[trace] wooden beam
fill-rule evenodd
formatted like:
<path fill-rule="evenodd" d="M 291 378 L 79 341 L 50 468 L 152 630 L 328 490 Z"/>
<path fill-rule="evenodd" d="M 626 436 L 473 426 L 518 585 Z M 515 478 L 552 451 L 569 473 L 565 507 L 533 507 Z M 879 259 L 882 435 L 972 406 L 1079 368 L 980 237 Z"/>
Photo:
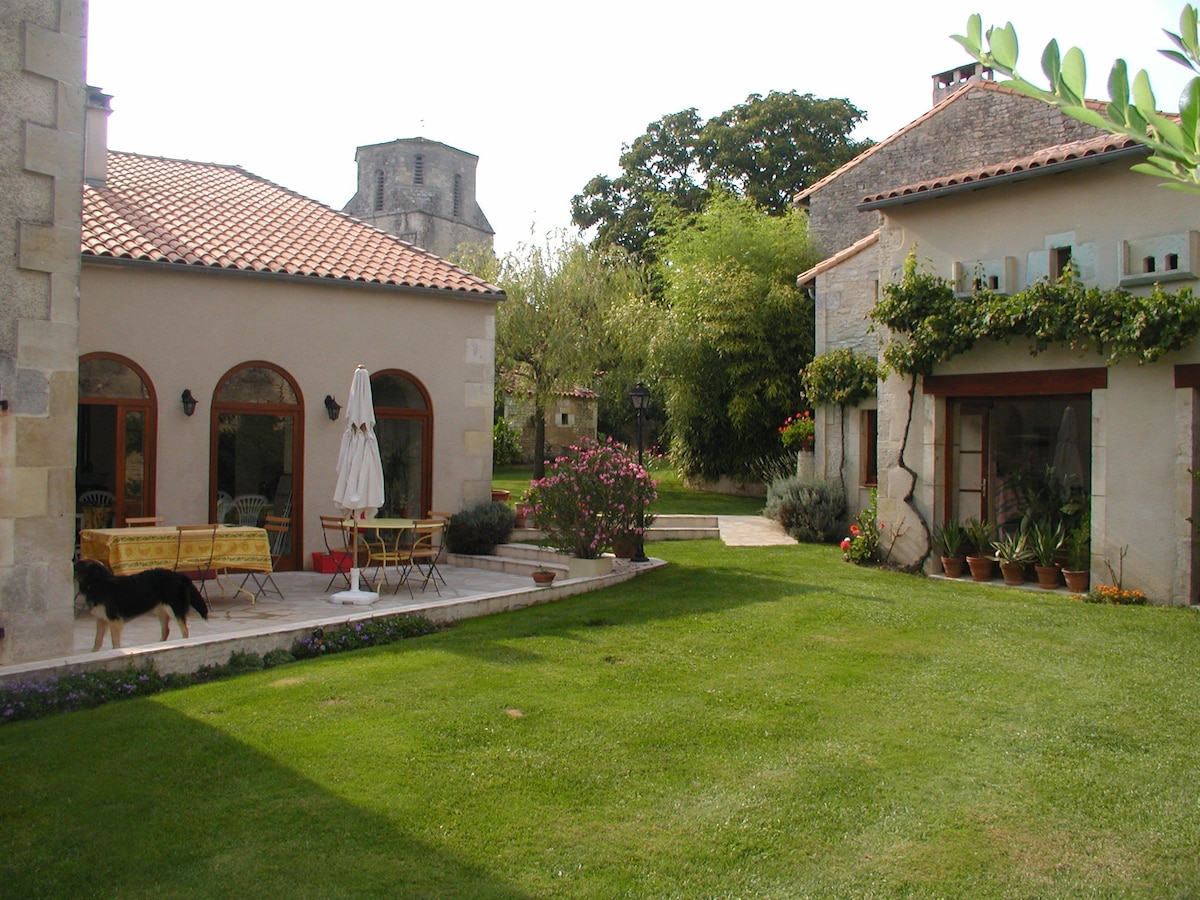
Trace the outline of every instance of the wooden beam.
<path fill-rule="evenodd" d="M 953 375 L 930 375 L 923 378 L 922 389 L 925 395 L 962 397 L 1037 396 L 1083 394 L 1107 387 L 1107 367 L 1088 367 L 1088 368 Z M 1176 372 L 1180 369 L 1190 367 L 1176 366 Z"/>

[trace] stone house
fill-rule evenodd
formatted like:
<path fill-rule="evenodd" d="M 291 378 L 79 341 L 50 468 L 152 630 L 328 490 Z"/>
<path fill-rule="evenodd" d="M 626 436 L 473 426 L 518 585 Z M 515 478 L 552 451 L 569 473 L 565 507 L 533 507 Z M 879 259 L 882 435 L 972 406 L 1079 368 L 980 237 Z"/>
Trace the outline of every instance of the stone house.
<path fill-rule="evenodd" d="M 67 0 L 34 0 L 0 22 L 11 38 L 0 42 L 5 70 L 18 76 L 0 81 L 0 132 L 7 189 L 0 198 L 0 233 L 11 250 L 0 265 L 6 287 L 0 294 L 0 559 L 0 665 L 71 653 L 74 613 L 70 562 L 81 515 L 120 526 L 129 516 L 158 514 L 169 524 L 222 521 L 235 494 L 259 497 L 292 520 L 284 567 L 301 568 L 324 543 L 317 516 L 333 510 L 334 468 L 345 420 L 336 419 L 357 363 L 371 370 L 379 436 L 389 475 L 390 502 L 452 511 L 490 497 L 495 310 L 504 293 L 446 260 L 238 168 L 107 151 L 108 96 L 84 85 L 84 4 Z M 83 501 L 95 490 L 106 499 Z"/>
<path fill-rule="evenodd" d="M 599 395 L 588 387 L 577 387 L 559 392 L 545 414 L 545 441 L 547 452 L 567 447 L 585 438 L 596 440 L 598 431 L 598 407 Z M 524 461 L 532 461 L 534 453 L 535 437 L 532 419 L 534 412 L 532 403 L 527 399 L 506 391 L 504 398 L 504 418 L 520 432 L 519 441 Z"/>
<path fill-rule="evenodd" d="M 1197 598 L 1197 560 L 1191 524 L 1197 507 L 1195 484 L 1200 347 L 1192 346 L 1150 365 L 1127 361 L 1109 367 L 1102 353 L 1053 347 L 1036 355 L 1020 340 L 1009 343 L 982 343 L 915 382 L 910 410 L 909 379 L 893 375 L 880 381 L 878 401 L 856 410 L 819 409 L 817 469 L 827 477 L 842 478 L 852 502 L 877 482 L 880 519 L 904 534 L 893 549 L 896 561 L 939 571 L 923 524 L 975 517 L 1013 528 L 1019 520 L 1020 479 L 1039 474 L 1090 499 L 1093 583 L 1109 581 L 1105 560 L 1123 565 L 1124 583 L 1160 602 L 1187 603 Z M 958 295 L 969 295 L 977 279 L 997 293 L 1015 293 L 1073 263 L 1085 285 L 1147 294 L 1157 282 L 1170 291 L 1200 282 L 1200 237 L 1195 196 L 1161 189 L 1154 179 L 1128 171 L 1145 149 L 1069 121 L 1037 101 L 987 81 L 971 83 L 895 135 L 805 194 L 822 236 L 850 242 L 799 278 L 817 297 L 817 353 L 842 346 L 875 353 L 889 336 L 870 332 L 868 316 L 882 285 L 898 278 L 905 259 L 914 250 L 924 269 L 951 280 Z M 988 136 L 960 130 L 982 120 L 999 136 L 1026 127 L 1025 144 L 1005 139 L 1006 158 L 998 158 Z M 839 218 L 828 201 L 836 194 L 847 207 Z M 844 447 L 838 417 L 847 415 Z M 906 427 L 909 431 L 903 462 L 899 459 Z"/>
<path fill-rule="evenodd" d="M 462 243 L 492 246 L 494 232 L 476 199 L 476 174 L 478 157 L 442 143 L 419 137 L 357 147 L 355 158 L 358 168 L 358 190 L 342 211 L 441 257 L 450 257 Z"/>

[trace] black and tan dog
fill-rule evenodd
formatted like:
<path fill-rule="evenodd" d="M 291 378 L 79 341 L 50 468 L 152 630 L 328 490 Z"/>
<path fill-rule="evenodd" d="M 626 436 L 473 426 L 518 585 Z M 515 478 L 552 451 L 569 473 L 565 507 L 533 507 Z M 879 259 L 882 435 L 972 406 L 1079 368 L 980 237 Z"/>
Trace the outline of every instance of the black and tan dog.
<path fill-rule="evenodd" d="M 194 608 L 204 619 L 208 619 L 208 605 L 190 579 L 184 574 L 161 568 L 152 569 L 126 576 L 114 576 L 105 565 L 97 561 L 82 559 L 75 562 L 75 582 L 91 613 L 98 621 L 93 651 L 100 650 L 106 630 L 111 630 L 112 648 L 119 648 L 124 622 L 148 612 L 154 612 L 161 625 L 161 640 L 168 640 L 171 618 L 175 618 L 185 639 L 189 635 L 187 622 L 188 608 Z"/>

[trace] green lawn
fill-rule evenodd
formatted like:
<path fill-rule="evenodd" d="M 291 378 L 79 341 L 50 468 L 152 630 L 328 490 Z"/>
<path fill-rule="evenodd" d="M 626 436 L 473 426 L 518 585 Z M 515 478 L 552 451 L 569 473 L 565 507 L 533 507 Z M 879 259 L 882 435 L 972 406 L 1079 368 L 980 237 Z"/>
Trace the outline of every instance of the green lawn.
<path fill-rule="evenodd" d="M 694 490 L 685 487 L 679 477 L 667 467 L 652 467 L 651 472 L 658 484 L 658 498 L 651 508 L 651 513 L 664 514 L 728 515 L 760 515 L 765 504 L 762 498 L 744 497 Z M 515 503 L 528 488 L 532 474 L 532 466 L 525 465 L 499 468 L 493 473 L 493 489 L 511 491 L 510 502 Z"/>
<path fill-rule="evenodd" d="M 1086 605 L 1063 597 L 854 568 L 830 547 L 729 548 L 707 541 L 655 545 L 671 565 L 613 589 L 463 624 L 442 633 L 80 712 L 0 726 L 1 895 L 16 897 L 419 897 L 423 898 L 1186 897 L 1200 895 L 1200 723 L 1192 687 L 1200 681 L 1200 620 L 1194 610 Z"/>

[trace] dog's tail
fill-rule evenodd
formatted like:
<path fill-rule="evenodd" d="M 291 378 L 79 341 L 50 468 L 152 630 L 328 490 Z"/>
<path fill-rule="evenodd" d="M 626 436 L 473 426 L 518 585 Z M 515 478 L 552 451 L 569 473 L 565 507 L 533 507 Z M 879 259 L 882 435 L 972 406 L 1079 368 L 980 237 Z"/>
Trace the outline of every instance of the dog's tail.
<path fill-rule="evenodd" d="M 209 609 L 207 602 L 190 578 L 186 580 L 185 592 L 188 594 L 189 605 L 197 611 L 203 619 L 207 620 Z"/>

